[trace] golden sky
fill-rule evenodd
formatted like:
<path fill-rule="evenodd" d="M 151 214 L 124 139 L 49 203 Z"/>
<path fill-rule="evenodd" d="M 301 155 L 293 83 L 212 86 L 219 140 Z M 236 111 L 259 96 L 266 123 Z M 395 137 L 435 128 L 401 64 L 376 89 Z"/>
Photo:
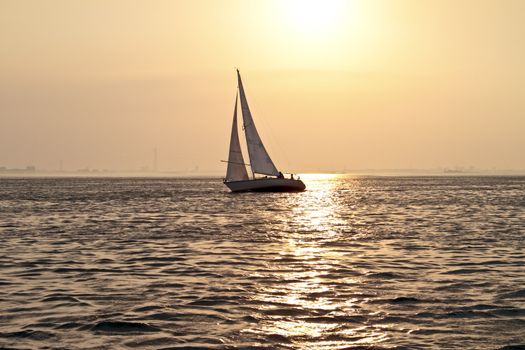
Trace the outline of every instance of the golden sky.
<path fill-rule="evenodd" d="M 153 148 L 158 147 L 160 170 L 198 169 L 225 172 L 225 167 L 219 160 L 227 158 L 230 128 L 236 87 L 235 66 L 240 68 L 252 112 L 265 144 L 280 170 L 298 172 L 360 169 L 469 167 L 525 170 L 525 0 L 443 0 L 263 0 L 120 1 L 112 0 L 0 0 L 0 166 L 20 167 L 32 164 L 40 168 L 57 169 L 61 160 L 65 169 L 85 168 L 134 169 L 152 165 Z"/>

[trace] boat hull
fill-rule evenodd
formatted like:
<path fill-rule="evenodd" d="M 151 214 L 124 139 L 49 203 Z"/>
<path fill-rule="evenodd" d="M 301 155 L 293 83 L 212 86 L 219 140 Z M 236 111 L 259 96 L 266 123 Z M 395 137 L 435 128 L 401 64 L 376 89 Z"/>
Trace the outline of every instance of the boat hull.
<path fill-rule="evenodd" d="M 304 183 L 300 180 L 292 179 L 270 178 L 266 178 L 262 179 L 258 179 L 241 181 L 235 181 L 223 182 L 232 192 L 245 192 L 249 191 L 258 192 L 297 192 L 304 191 L 306 187 Z"/>

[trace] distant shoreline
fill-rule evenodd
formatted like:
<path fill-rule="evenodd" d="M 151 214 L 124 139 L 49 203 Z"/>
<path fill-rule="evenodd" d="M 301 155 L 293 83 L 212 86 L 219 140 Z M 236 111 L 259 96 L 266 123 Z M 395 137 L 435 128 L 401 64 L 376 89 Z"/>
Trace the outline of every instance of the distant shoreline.
<path fill-rule="evenodd" d="M 221 178 L 225 175 L 216 172 L 204 173 L 191 173 L 169 172 L 148 173 L 128 172 L 31 172 L 18 172 L 14 173 L 4 172 L 0 172 L 0 179 L 15 178 Z M 427 171 L 423 170 L 419 171 L 388 170 L 380 171 L 367 170 L 357 171 L 346 172 L 311 172 L 297 173 L 298 175 L 308 177 L 315 175 L 363 176 L 400 177 L 398 176 L 415 177 L 489 177 L 494 176 L 498 177 L 505 176 L 525 176 L 525 171 L 497 171 L 491 172 L 487 171 L 483 172 L 447 172 Z"/>

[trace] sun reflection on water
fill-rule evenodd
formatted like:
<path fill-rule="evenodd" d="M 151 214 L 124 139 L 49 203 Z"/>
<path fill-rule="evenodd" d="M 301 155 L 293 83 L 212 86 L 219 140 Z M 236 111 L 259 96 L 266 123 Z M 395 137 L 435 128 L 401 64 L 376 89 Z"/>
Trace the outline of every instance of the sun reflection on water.
<path fill-rule="evenodd" d="M 336 241 L 340 239 L 340 228 L 346 224 L 344 203 L 338 193 L 339 175 L 325 174 L 310 174 L 302 177 L 305 181 L 309 190 L 298 196 L 287 197 L 287 206 L 291 208 L 292 213 L 288 217 L 290 221 L 279 234 L 281 243 L 268 270 L 273 283 L 261 283 L 258 293 L 252 297 L 259 307 L 258 323 L 256 327 L 244 331 L 267 336 L 293 343 L 294 347 L 309 349 L 336 349 L 358 344 L 363 345 L 373 345 L 384 341 L 388 337 L 381 328 L 370 328 L 361 324 L 348 322 L 345 318 L 358 316 L 360 311 L 355 297 L 341 297 L 341 294 L 352 294 L 351 286 L 359 283 L 359 279 L 351 275 L 346 276 L 341 280 L 334 280 L 334 274 L 340 275 L 341 270 L 351 268 L 351 258 L 337 249 Z"/>
<path fill-rule="evenodd" d="M 326 234 L 332 232 L 334 225 L 338 223 L 335 222 L 339 204 L 336 200 L 335 196 L 337 181 L 342 175 L 330 174 L 307 174 L 304 178 L 308 186 L 309 190 L 304 193 L 299 202 L 294 203 L 294 209 L 292 217 L 294 221 L 304 230 Z"/>

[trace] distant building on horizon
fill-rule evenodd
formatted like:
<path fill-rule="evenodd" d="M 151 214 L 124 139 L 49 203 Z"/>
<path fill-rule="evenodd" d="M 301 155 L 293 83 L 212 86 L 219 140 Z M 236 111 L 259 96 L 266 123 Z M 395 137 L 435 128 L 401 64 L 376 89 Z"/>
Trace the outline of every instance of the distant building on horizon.
<path fill-rule="evenodd" d="M 24 168 L 8 168 L 4 166 L 0 167 L 0 172 L 2 173 L 15 174 L 20 174 L 35 173 L 37 170 L 36 166 L 32 165 L 29 165 Z"/>

